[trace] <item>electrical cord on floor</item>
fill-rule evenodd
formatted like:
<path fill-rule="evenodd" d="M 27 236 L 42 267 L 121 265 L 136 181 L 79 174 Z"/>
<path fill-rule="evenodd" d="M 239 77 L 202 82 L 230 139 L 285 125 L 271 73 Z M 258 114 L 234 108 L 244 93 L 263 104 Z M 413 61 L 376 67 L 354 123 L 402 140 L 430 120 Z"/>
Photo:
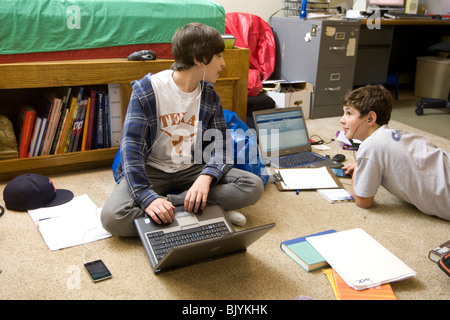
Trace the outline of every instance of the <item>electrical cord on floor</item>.
<path fill-rule="evenodd" d="M 312 140 L 314 136 L 315 137 L 316 137 L 320 139 L 317 141 L 311 142 L 311 145 L 315 145 L 328 144 L 334 141 L 335 141 L 335 139 L 331 139 L 331 140 L 327 142 L 322 139 L 319 135 L 312 135 L 311 137 L 310 135 L 310 140 Z"/>
<path fill-rule="evenodd" d="M 83 259 L 83 263 L 86 264 L 87 261 L 86 261 L 85 257 L 87 252 L 89 252 L 92 250 L 87 246 L 86 241 L 86 239 L 85 238 L 87 233 L 95 229 L 99 226 L 98 213 L 97 209 L 94 210 L 96 210 L 95 212 L 96 220 L 97 222 L 95 226 L 87 230 L 83 233 L 82 243 L 85 249 L 82 259 Z"/>

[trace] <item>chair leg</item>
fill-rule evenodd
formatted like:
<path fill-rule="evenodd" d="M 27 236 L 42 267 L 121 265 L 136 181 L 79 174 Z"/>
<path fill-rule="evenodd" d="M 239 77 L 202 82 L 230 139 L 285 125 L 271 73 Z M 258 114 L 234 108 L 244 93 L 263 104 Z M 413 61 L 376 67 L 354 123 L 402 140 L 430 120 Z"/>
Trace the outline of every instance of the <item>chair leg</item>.
<path fill-rule="evenodd" d="M 415 111 L 416 115 L 423 115 L 423 109 L 426 108 L 445 108 L 450 109 L 450 100 L 435 99 L 427 98 L 423 98 L 418 102 L 416 103 L 416 107 L 417 107 Z"/>

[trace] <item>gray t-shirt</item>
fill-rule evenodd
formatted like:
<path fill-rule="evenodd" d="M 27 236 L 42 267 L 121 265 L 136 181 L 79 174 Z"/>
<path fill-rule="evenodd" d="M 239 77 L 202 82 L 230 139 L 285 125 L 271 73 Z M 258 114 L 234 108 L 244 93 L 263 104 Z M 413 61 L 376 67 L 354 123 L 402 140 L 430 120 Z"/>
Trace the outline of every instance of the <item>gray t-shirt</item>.
<path fill-rule="evenodd" d="M 354 191 L 357 196 L 364 197 L 371 197 L 375 195 L 380 185 L 399 198 L 414 205 L 421 211 L 429 215 L 434 215 L 450 221 L 450 160 L 446 151 L 436 147 L 423 137 L 418 135 L 391 129 L 386 125 L 376 130 L 370 137 L 363 141 L 357 153 L 357 166 L 354 181 Z"/>

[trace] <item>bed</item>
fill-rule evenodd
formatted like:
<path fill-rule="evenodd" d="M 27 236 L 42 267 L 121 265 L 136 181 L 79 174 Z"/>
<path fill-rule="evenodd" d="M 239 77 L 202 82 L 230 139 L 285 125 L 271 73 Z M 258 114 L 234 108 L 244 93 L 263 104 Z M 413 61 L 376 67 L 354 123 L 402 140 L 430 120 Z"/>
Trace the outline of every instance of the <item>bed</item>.
<path fill-rule="evenodd" d="M 21 104 L 33 104 L 38 98 L 42 88 L 54 87 L 83 86 L 103 84 L 120 84 L 122 117 L 126 111 L 131 91 L 130 81 L 142 78 L 147 72 L 155 73 L 169 68 L 173 61 L 170 45 L 171 39 L 176 29 L 190 22 L 201 22 L 215 28 L 221 33 L 225 33 L 225 15 L 224 8 L 208 0 L 34 0 L 2 0 L 0 15 L 2 26 L 0 30 L 0 113 L 15 119 Z M 45 175 L 80 170 L 85 170 L 111 165 L 118 148 L 108 148 L 71 153 L 0 161 L 1 167 L 0 180 L 11 179 L 20 174 L 32 172 Z M 249 50 L 241 48 L 225 49 L 224 56 L 226 65 L 214 86 L 221 99 L 224 108 L 236 112 L 241 119 L 246 119 L 249 60 Z M 157 56 L 156 61 L 127 61 L 126 57 L 131 53 L 145 49 L 154 50 Z"/>
<path fill-rule="evenodd" d="M 3 0 L 0 12 L 0 20 L 3 26 L 0 30 L 0 63 L 106 58 L 125 58 L 133 52 L 145 49 L 153 50 L 159 58 L 171 58 L 170 45 L 171 39 L 176 29 L 190 22 L 200 22 L 214 27 L 221 33 L 225 33 L 225 13 L 223 7 L 210 0 L 32 0 Z"/>

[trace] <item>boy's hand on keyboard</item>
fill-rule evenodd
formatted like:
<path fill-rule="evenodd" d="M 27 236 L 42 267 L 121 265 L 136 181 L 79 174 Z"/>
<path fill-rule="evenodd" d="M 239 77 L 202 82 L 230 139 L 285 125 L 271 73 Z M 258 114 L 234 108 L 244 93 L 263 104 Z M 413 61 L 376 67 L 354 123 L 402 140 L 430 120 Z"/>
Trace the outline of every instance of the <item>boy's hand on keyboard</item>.
<path fill-rule="evenodd" d="M 203 210 L 206 205 L 211 182 L 212 182 L 213 178 L 211 175 L 201 174 L 196 180 L 188 191 L 185 198 L 184 204 L 185 210 L 196 213 L 200 210 Z"/>
<path fill-rule="evenodd" d="M 174 218 L 174 210 L 175 208 L 172 203 L 163 198 L 159 198 L 151 202 L 149 206 L 144 210 L 157 224 L 166 223 L 171 223 Z"/>

